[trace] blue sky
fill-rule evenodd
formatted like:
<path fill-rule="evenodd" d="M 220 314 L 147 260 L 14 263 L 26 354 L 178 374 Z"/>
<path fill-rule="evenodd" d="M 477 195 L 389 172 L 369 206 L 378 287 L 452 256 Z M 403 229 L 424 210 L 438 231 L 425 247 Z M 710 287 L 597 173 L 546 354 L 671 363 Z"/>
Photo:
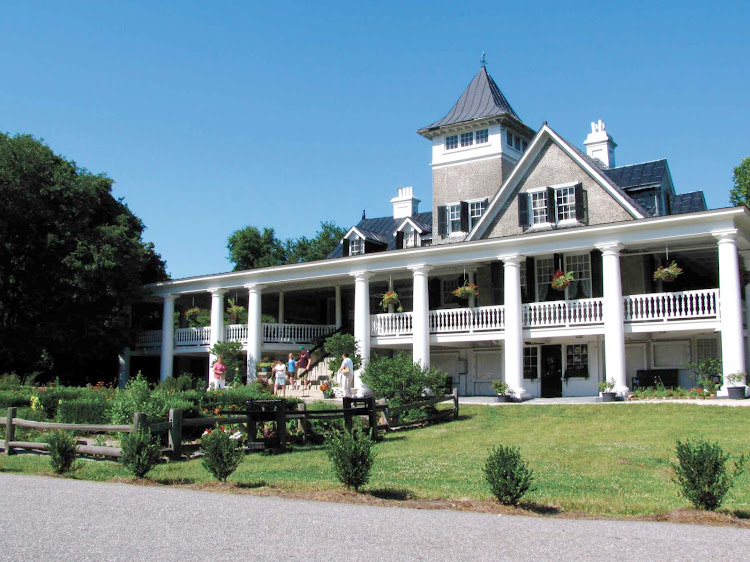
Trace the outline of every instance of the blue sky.
<path fill-rule="evenodd" d="M 364 208 L 369 217 L 389 215 L 397 187 L 413 185 L 425 211 L 431 207 L 430 143 L 414 132 L 445 115 L 477 71 L 482 51 L 487 53 L 487 68 L 524 122 L 536 130 L 543 121 L 581 148 L 592 121 L 602 118 L 617 143 L 617 165 L 667 157 L 678 192 L 704 189 L 710 207 L 727 206 L 733 167 L 750 154 L 750 74 L 748 70 L 750 2 L 559 3 L 426 2 L 7 2 L 0 5 L 0 131 L 41 136 L 54 150 L 90 170 L 113 177 L 115 196 L 122 197 L 147 226 L 145 238 L 154 242 L 174 278 L 231 270 L 225 243 L 231 232 L 246 225 L 273 226 L 280 238 L 313 235 L 323 219 L 348 227 L 358 221 Z"/>

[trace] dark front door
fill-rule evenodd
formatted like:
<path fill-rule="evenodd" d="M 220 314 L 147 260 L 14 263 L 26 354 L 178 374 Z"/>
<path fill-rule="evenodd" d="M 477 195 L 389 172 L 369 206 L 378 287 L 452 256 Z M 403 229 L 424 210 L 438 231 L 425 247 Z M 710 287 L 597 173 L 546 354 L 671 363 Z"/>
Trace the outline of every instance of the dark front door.
<path fill-rule="evenodd" d="M 562 397 L 562 353 L 561 346 L 557 345 L 555 346 L 541 346 L 541 393 L 542 397 Z"/>

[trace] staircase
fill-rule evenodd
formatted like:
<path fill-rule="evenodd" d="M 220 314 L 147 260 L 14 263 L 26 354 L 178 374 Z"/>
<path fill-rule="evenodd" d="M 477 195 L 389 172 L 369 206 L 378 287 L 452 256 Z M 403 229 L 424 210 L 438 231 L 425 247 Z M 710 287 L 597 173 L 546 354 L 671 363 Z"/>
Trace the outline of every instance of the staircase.
<path fill-rule="evenodd" d="M 307 380 L 311 382 L 306 388 L 298 384 L 294 386 L 288 386 L 286 390 L 286 395 L 290 397 L 308 398 L 315 399 L 324 399 L 323 392 L 318 389 L 321 382 L 330 380 L 330 372 L 328 368 L 330 357 L 326 355 L 322 348 L 321 348 L 314 353 L 322 352 L 323 356 L 317 358 L 313 355 L 311 360 L 313 367 L 308 373 Z"/>

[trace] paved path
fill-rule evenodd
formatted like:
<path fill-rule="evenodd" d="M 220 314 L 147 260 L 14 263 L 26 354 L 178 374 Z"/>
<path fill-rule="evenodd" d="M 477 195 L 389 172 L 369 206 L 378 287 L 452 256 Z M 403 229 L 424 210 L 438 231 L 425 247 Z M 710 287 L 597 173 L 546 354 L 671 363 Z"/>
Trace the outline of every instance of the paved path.
<path fill-rule="evenodd" d="M 131 485 L 92 482 L 12 474 L 0 472 L 0 560 L 26 561 L 115 560 L 207 560 L 213 562 L 225 560 L 384 561 L 409 560 L 539 560 L 747 560 L 750 530 L 658 523 L 552 519 L 431 510 L 420 510 L 312 502 Z"/>

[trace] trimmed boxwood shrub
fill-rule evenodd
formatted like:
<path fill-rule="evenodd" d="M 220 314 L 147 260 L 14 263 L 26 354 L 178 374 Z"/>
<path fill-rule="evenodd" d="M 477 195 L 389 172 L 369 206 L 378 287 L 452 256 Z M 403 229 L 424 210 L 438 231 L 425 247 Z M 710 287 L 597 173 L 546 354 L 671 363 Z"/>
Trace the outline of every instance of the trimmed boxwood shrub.
<path fill-rule="evenodd" d="M 29 406 L 32 392 L 32 388 L 22 388 L 24 387 L 14 390 L 0 390 L 0 408 L 5 409 L 11 407 L 24 407 Z M 0 415 L 5 416 L 4 411 Z"/>
<path fill-rule="evenodd" d="M 376 455 L 372 450 L 372 441 L 368 435 L 358 431 L 333 431 L 326 439 L 326 451 L 337 479 L 348 488 L 357 490 L 369 481 L 372 466 Z"/>
<path fill-rule="evenodd" d="M 123 435 L 121 439 L 122 456 L 121 461 L 123 465 L 127 468 L 138 478 L 144 478 L 160 461 L 162 456 L 158 437 L 151 434 L 150 430 L 144 430 L 142 429 L 137 432 Z"/>
<path fill-rule="evenodd" d="M 434 368 L 428 368 L 413 362 L 410 355 L 403 353 L 397 353 L 393 358 L 385 357 L 371 360 L 365 368 L 362 374 L 362 381 L 369 386 L 378 398 L 387 398 L 389 405 L 395 406 L 417 402 L 421 401 L 427 390 L 438 393 L 445 388 L 448 376 Z"/>
<path fill-rule="evenodd" d="M 224 482 L 236 469 L 244 458 L 244 450 L 242 434 L 237 431 L 231 433 L 220 428 L 212 430 L 207 430 L 201 438 L 201 448 L 204 454 L 202 461 L 203 466 L 219 481 Z"/>
<path fill-rule="evenodd" d="M 521 457 L 520 448 L 500 445 L 492 449 L 483 469 L 488 483 L 493 494 L 503 505 L 517 505 L 525 493 L 532 490 L 533 472 L 526 465 Z"/>
<path fill-rule="evenodd" d="M 108 424 L 110 417 L 107 400 L 96 397 L 89 397 L 70 400 L 63 400 L 58 404 L 57 411 L 57 420 L 61 423 L 88 424 Z"/>
<path fill-rule="evenodd" d="M 57 474 L 61 474 L 75 470 L 79 467 L 74 466 L 77 452 L 77 443 L 72 434 L 66 431 L 53 431 L 48 435 L 47 440 L 49 447 L 50 461 L 53 471 Z"/>

